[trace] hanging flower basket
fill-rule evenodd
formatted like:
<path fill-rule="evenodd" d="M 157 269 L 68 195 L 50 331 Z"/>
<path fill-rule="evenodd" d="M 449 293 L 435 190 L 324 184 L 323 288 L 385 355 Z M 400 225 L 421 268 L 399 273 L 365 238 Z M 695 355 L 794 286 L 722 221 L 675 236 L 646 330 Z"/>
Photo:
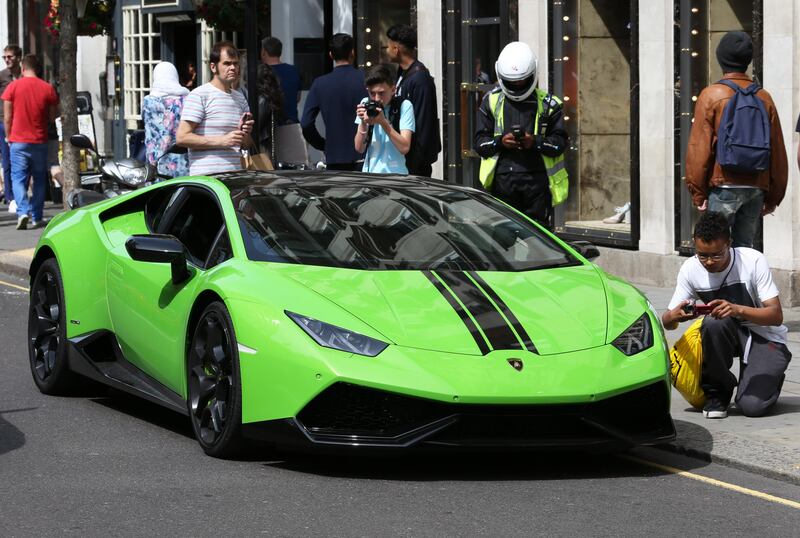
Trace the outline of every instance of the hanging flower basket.
<path fill-rule="evenodd" d="M 231 0 L 195 0 L 197 17 L 204 20 L 210 26 L 218 31 L 227 32 L 244 32 L 245 22 L 248 15 L 246 11 L 247 2 Z M 269 0 L 260 0 L 257 15 L 258 27 L 260 35 L 266 35 L 270 32 L 267 24 L 269 20 L 270 6 Z"/>
<path fill-rule="evenodd" d="M 77 35 L 89 36 L 104 35 L 108 34 L 113 25 L 114 5 L 114 0 L 88 0 L 85 11 L 84 16 L 78 18 L 78 24 Z M 44 21 L 45 28 L 54 38 L 58 38 L 60 34 L 59 0 L 51 0 L 49 9 Z"/>

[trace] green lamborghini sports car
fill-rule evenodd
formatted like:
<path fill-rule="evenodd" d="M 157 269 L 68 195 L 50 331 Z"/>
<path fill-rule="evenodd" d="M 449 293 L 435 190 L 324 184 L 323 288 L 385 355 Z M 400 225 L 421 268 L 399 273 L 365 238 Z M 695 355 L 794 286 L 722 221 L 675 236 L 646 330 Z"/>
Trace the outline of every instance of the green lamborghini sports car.
<path fill-rule="evenodd" d="M 580 253 L 596 249 L 566 244 L 514 210 L 481 191 L 421 178 L 338 172 L 235 172 L 209 177 L 178 178 L 57 215 L 43 232 L 32 263 L 28 334 L 30 366 L 36 386 L 46 394 L 65 393 L 82 375 L 188 415 L 201 448 L 211 456 L 228 457 L 250 439 L 290 448 L 397 449 L 416 447 L 525 448 L 569 447 L 613 449 L 669 441 L 676 435 L 669 411 L 668 356 L 658 317 L 639 291 L 590 262 Z"/>

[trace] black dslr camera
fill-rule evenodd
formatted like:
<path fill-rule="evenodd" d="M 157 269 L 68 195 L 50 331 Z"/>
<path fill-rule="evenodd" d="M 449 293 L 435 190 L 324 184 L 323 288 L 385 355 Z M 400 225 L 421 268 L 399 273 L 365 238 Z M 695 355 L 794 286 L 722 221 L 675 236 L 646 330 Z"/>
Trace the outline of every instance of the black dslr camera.
<path fill-rule="evenodd" d="M 366 115 L 370 118 L 374 118 L 381 112 L 383 108 L 383 103 L 379 101 L 371 100 L 365 104 Z"/>
<path fill-rule="evenodd" d="M 512 125 L 511 129 L 511 133 L 512 133 L 516 141 L 521 141 L 524 137 L 524 129 L 519 125 Z"/>

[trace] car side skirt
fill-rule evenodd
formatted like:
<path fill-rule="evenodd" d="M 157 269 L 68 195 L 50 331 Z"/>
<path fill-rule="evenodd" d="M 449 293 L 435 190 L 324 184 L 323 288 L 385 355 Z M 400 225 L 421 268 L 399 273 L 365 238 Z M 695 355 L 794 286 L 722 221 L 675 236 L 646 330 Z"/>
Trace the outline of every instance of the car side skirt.
<path fill-rule="evenodd" d="M 74 372 L 111 387 L 145 399 L 187 416 L 188 414 L 186 401 L 179 395 L 154 379 L 126 359 L 123 355 L 115 335 L 109 330 L 100 330 L 68 339 L 67 351 L 69 368 Z"/>

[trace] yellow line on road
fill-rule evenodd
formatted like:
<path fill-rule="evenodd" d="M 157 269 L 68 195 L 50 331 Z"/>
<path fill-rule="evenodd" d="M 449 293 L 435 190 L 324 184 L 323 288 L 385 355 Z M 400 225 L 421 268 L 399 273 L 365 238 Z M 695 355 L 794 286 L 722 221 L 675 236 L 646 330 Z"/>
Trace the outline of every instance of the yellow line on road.
<path fill-rule="evenodd" d="M 757 498 L 791 507 L 796 509 L 800 509 L 800 502 L 790 500 L 775 496 L 762 492 L 721 481 L 666 465 L 650 461 L 627 455 L 619 456 L 639 464 L 651 467 L 694 480 L 755 497 Z"/>
<path fill-rule="evenodd" d="M 24 291 L 29 291 L 28 288 L 17 285 L 0 280 L 0 285 L 4 285 L 13 288 L 18 289 Z"/>

